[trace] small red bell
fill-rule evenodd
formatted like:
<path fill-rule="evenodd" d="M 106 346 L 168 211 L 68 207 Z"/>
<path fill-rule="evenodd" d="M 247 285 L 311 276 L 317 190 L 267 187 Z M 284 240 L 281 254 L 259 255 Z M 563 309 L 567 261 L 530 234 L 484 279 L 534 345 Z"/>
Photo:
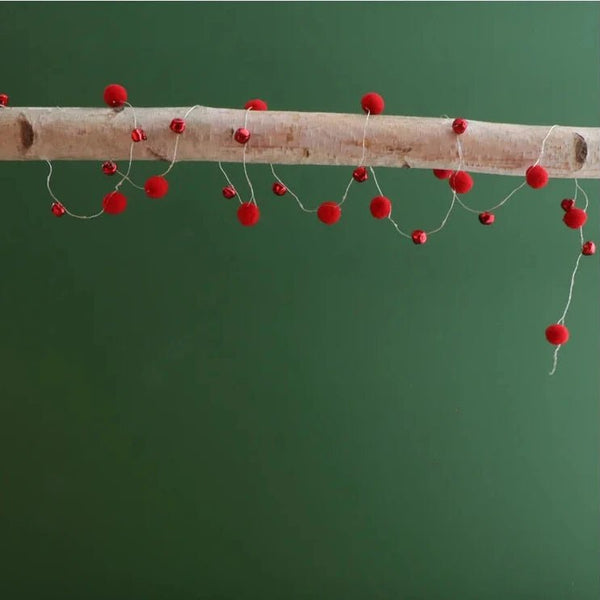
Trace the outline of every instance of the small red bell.
<path fill-rule="evenodd" d="M 250 131 L 244 128 L 240 128 L 235 131 L 234 136 L 235 141 L 236 141 L 241 144 L 246 144 L 250 138 Z"/>
<path fill-rule="evenodd" d="M 570 210 L 574 206 L 575 202 L 573 199 L 569 199 L 567 198 L 568 199 L 563 199 L 561 202 L 561 208 L 566 212 Z"/>
<path fill-rule="evenodd" d="M 59 217 L 63 216 L 66 212 L 66 208 L 59 202 L 53 202 L 51 206 L 51 210 L 53 214 L 57 217 Z"/>
<path fill-rule="evenodd" d="M 461 118 L 458 118 L 453 121 L 452 127 L 453 131 L 457 134 L 462 134 L 466 131 L 468 124 L 468 123 L 465 119 Z"/>
<path fill-rule="evenodd" d="M 479 220 L 481 224 L 486 225 L 490 225 L 494 223 L 495 219 L 495 215 L 492 213 L 487 212 L 483 212 L 479 214 Z"/>
<path fill-rule="evenodd" d="M 582 250 L 582 254 L 588 256 L 595 254 L 596 250 L 596 246 L 594 242 L 590 241 L 588 241 L 583 244 Z"/>
<path fill-rule="evenodd" d="M 0 94 L 0 105 L 5 106 L 7 106 L 9 102 L 9 96 L 6 94 Z"/>
<path fill-rule="evenodd" d="M 143 129 L 139 128 L 135 128 L 131 133 L 131 137 L 134 142 L 138 142 L 147 140 L 147 138 L 146 134 Z"/>
<path fill-rule="evenodd" d="M 231 186 L 227 186 L 222 189 L 222 193 L 225 198 L 230 199 L 236 196 L 237 194 L 236 189 Z"/>
<path fill-rule="evenodd" d="M 276 196 L 281 196 L 285 195 L 287 191 L 287 187 L 283 184 L 279 182 L 275 182 L 272 186 L 272 190 Z"/>
<path fill-rule="evenodd" d="M 103 163 L 102 168 L 103 173 L 107 175 L 112 175 L 116 173 L 117 169 L 117 164 L 111 161 L 107 161 Z"/>
<path fill-rule="evenodd" d="M 421 230 L 416 230 L 412 232 L 411 237 L 414 243 L 418 245 L 426 243 L 427 239 L 427 235 L 425 231 Z"/>
<path fill-rule="evenodd" d="M 354 180 L 360 183 L 365 182 L 368 178 L 368 173 L 366 168 L 361 166 L 356 168 L 353 172 L 353 176 Z"/>
<path fill-rule="evenodd" d="M 179 134 L 184 132 L 186 125 L 185 120 L 180 118 L 176 118 L 171 121 L 170 125 L 170 129 L 174 132 Z"/>

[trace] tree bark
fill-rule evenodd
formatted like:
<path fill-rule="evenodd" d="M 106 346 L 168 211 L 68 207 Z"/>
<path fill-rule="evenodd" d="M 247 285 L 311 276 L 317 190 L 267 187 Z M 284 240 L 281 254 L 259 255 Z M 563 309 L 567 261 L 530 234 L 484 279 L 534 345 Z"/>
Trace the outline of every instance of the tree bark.
<path fill-rule="evenodd" d="M 0 161 L 39 160 L 125 160 L 129 158 L 134 120 L 132 108 L 127 107 L 119 111 L 106 108 L 30 108 L 11 107 L 0 110 Z M 247 125 L 252 135 L 246 147 L 246 163 L 359 166 L 366 115 L 347 114 L 268 111 L 249 111 Z M 456 134 L 451 131 L 451 119 L 377 115 L 369 117 L 366 133 L 364 164 L 376 167 L 456 169 L 459 164 Z M 460 137 L 464 158 L 462 168 L 471 172 L 523 176 L 527 167 L 538 160 L 544 139 L 551 127 L 469 121 L 468 130 Z M 233 139 L 234 130 L 244 126 L 245 110 L 198 107 L 186 119 L 187 126 L 178 143 L 177 161 L 207 161 L 242 162 L 243 147 Z M 600 128 L 558 126 L 549 134 L 540 163 L 553 178 L 600 178 Z M 135 108 L 137 123 L 147 134 L 147 140 L 134 144 L 132 159 L 172 161 L 177 134 L 168 129 L 172 118 L 184 116 L 189 108 Z"/>

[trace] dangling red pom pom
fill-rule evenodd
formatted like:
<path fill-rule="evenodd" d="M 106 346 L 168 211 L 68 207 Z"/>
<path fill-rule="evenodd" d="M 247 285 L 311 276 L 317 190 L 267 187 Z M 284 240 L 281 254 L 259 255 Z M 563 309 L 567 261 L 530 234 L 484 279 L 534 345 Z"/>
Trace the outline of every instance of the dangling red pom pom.
<path fill-rule="evenodd" d="M 570 228 L 575 229 L 582 227 L 585 223 L 587 219 L 587 213 L 582 209 L 576 208 L 572 208 L 566 212 L 563 218 L 564 223 Z"/>
<path fill-rule="evenodd" d="M 434 169 L 433 172 L 434 176 L 439 179 L 446 179 L 450 178 L 453 172 L 452 170 L 436 169 Z"/>
<path fill-rule="evenodd" d="M 252 99 L 247 102 L 244 106 L 246 110 L 250 109 L 254 110 L 263 111 L 268 109 L 267 103 L 264 101 L 260 99 Z"/>
<path fill-rule="evenodd" d="M 272 186 L 272 190 L 274 194 L 278 196 L 282 196 L 286 194 L 287 192 L 287 187 L 283 184 L 279 182 L 275 182 Z"/>
<path fill-rule="evenodd" d="M 244 226 L 251 226 L 255 225 L 258 221 L 260 217 L 260 212 L 258 207 L 255 203 L 247 202 L 241 204 L 238 209 L 237 214 L 238 219 L 240 223 Z"/>
<path fill-rule="evenodd" d="M 168 181 L 164 177 L 160 176 L 151 176 L 146 182 L 144 188 L 146 195 L 151 198 L 156 199 L 164 197 L 167 194 L 169 187 Z"/>
<path fill-rule="evenodd" d="M 384 101 L 381 95 L 372 92 L 364 95 L 361 100 L 361 104 L 362 108 L 365 113 L 369 112 L 373 115 L 381 114 L 384 109 Z"/>
<path fill-rule="evenodd" d="M 561 208 L 566 212 L 570 210 L 570 209 L 574 207 L 575 201 L 572 199 L 563 199 L 561 202 Z"/>
<path fill-rule="evenodd" d="M 455 192 L 459 194 L 463 194 L 468 192 L 472 189 L 473 185 L 473 180 L 469 173 L 462 171 L 453 172 L 449 179 L 449 185 Z"/>
<path fill-rule="evenodd" d="M 6 94 L 0 94 L 0 105 L 5 106 L 7 106 L 9 102 L 9 96 Z"/>
<path fill-rule="evenodd" d="M 66 212 L 66 208 L 59 202 L 53 202 L 51 206 L 51 210 L 53 214 L 57 217 L 62 217 Z"/>
<path fill-rule="evenodd" d="M 588 241 L 583 244 L 582 249 L 582 254 L 588 256 L 595 254 L 596 250 L 596 246 L 594 242 L 590 241 Z"/>
<path fill-rule="evenodd" d="M 110 84 L 105 88 L 104 93 L 104 100 L 107 105 L 113 108 L 117 108 L 121 106 L 126 102 L 128 97 L 126 89 L 122 86 L 118 84 Z"/>
<path fill-rule="evenodd" d="M 535 165 L 528 168 L 526 172 L 526 180 L 529 186 L 535 189 L 538 189 L 543 187 L 547 184 L 549 177 L 548 173 L 545 168 L 539 165 Z"/>
<path fill-rule="evenodd" d="M 462 134 L 466 131 L 468 124 L 468 123 L 465 119 L 461 118 L 458 118 L 453 121 L 452 127 L 453 131 L 457 134 Z"/>
<path fill-rule="evenodd" d="M 126 209 L 127 203 L 127 199 L 121 192 L 113 191 L 106 195 L 103 200 L 103 208 L 105 213 L 112 214 L 118 214 L 122 212 Z"/>
<path fill-rule="evenodd" d="M 353 179 L 358 182 L 361 183 L 367 180 L 368 178 L 368 173 L 366 168 L 361 166 L 356 168 L 353 172 Z"/>
<path fill-rule="evenodd" d="M 486 225 L 490 225 L 494 223 L 495 219 L 495 215 L 492 213 L 486 212 L 482 212 L 484 213 L 479 214 L 479 220 L 481 224 Z"/>
<path fill-rule="evenodd" d="M 230 199 L 236 196 L 238 194 L 237 193 L 234 187 L 230 186 L 227 186 L 222 189 L 222 193 L 225 198 Z"/>
<path fill-rule="evenodd" d="M 320 221 L 328 225 L 334 224 L 340 219 L 341 215 L 341 207 L 337 203 L 333 202 L 323 202 L 319 207 L 317 211 L 317 215 Z"/>
<path fill-rule="evenodd" d="M 377 219 L 383 219 L 388 217 L 391 213 L 391 201 L 387 197 L 383 196 L 378 196 L 373 198 L 370 204 L 370 211 L 373 217 Z"/>
<path fill-rule="evenodd" d="M 569 331 L 564 325 L 560 324 L 553 324 L 546 328 L 545 333 L 546 338 L 548 342 L 554 345 L 561 345 L 567 342 L 569 338 Z"/>
<path fill-rule="evenodd" d="M 427 235 L 425 231 L 421 230 L 416 230 L 412 232 L 411 237 L 413 241 L 416 245 L 420 245 L 426 243 L 427 239 Z"/>

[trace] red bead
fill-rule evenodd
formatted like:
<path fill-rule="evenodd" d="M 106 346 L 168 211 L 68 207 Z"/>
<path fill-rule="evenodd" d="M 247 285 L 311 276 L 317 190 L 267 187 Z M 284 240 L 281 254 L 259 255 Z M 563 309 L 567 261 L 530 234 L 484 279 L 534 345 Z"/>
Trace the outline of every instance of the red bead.
<path fill-rule="evenodd" d="M 171 121 L 170 125 L 170 129 L 174 132 L 179 134 L 184 132 L 184 131 L 186 127 L 186 123 L 184 119 L 180 118 L 176 118 Z"/>
<path fill-rule="evenodd" d="M 370 211 L 373 217 L 377 219 L 382 219 L 390 217 L 392 207 L 391 202 L 387 197 L 383 196 L 377 196 L 372 199 L 370 206 Z"/>
<path fill-rule="evenodd" d="M 560 324 L 553 324 L 546 328 L 545 333 L 546 338 L 548 342 L 554 345 L 559 345 L 563 344 L 567 342 L 569 338 L 569 331 L 564 325 Z"/>
<path fill-rule="evenodd" d="M 260 212 L 258 206 L 253 203 L 247 202 L 241 204 L 238 209 L 237 214 L 238 219 L 240 223 L 244 226 L 251 226 L 255 225 L 258 221 L 260 217 Z"/>
<path fill-rule="evenodd" d="M 381 114 L 384 109 L 384 102 L 383 97 L 376 93 L 372 92 L 363 96 L 361 100 L 361 104 L 362 108 L 365 113 L 369 112 L 373 115 Z"/>
<path fill-rule="evenodd" d="M 452 126 L 453 131 L 457 134 L 462 134 L 466 131 L 468 124 L 468 123 L 465 119 L 461 118 L 458 118 L 453 121 Z"/>
<path fill-rule="evenodd" d="M 252 99 L 247 102 L 244 106 L 246 110 L 250 109 L 259 111 L 268 109 L 267 104 L 267 103 L 260 99 Z"/>
<path fill-rule="evenodd" d="M 416 230 L 412 232 L 411 237 L 414 243 L 418 245 L 426 243 L 427 239 L 427 235 L 425 231 L 421 230 Z"/>
<path fill-rule="evenodd" d="M 455 192 L 459 194 L 463 194 L 468 192 L 472 189 L 473 185 L 473 180 L 469 173 L 462 171 L 453 172 L 449 179 L 449 185 Z"/>
<path fill-rule="evenodd" d="M 237 193 L 234 187 L 230 186 L 227 186 L 222 189 L 222 193 L 225 198 L 230 199 L 236 196 L 238 194 Z"/>
<path fill-rule="evenodd" d="M 479 220 L 481 224 L 486 225 L 490 225 L 494 223 L 495 219 L 495 215 L 492 213 L 487 212 L 483 212 L 479 214 Z"/>
<path fill-rule="evenodd" d="M 105 213 L 112 214 L 118 214 L 122 212 L 126 209 L 127 203 L 127 199 L 121 192 L 113 191 L 106 195 L 103 200 L 103 208 Z"/>
<path fill-rule="evenodd" d="M 287 191 L 287 187 L 283 184 L 279 182 L 275 182 L 272 186 L 272 190 L 276 196 L 281 196 L 285 195 Z"/>
<path fill-rule="evenodd" d="M 575 229 L 582 227 L 585 223 L 587 219 L 587 213 L 582 209 L 576 208 L 572 208 L 566 212 L 563 218 L 563 222 L 570 228 Z"/>
<path fill-rule="evenodd" d="M 582 254 L 588 256 L 595 254 L 596 250 L 596 246 L 594 242 L 590 241 L 583 243 L 582 252 Z"/>
<path fill-rule="evenodd" d="M 334 224 L 340 219 L 341 215 L 341 207 L 337 203 L 333 202 L 323 202 L 319 207 L 317 211 L 317 215 L 320 221 L 328 225 Z"/>
<path fill-rule="evenodd" d="M 361 166 L 356 168 L 353 172 L 353 176 L 354 180 L 360 183 L 366 181 L 368 178 L 368 173 L 366 168 Z"/>
<path fill-rule="evenodd" d="M 526 180 L 529 186 L 535 189 L 543 188 L 547 183 L 549 178 L 548 173 L 545 168 L 539 165 L 535 165 L 528 168 L 526 172 Z"/>
<path fill-rule="evenodd" d="M 234 136 L 235 141 L 236 141 L 241 144 L 246 144 L 250 138 L 250 133 L 247 129 L 243 128 L 240 128 L 235 131 Z"/>
<path fill-rule="evenodd" d="M 137 128 L 131 131 L 131 137 L 134 142 L 138 142 L 147 140 L 147 138 L 146 134 L 144 130 L 140 128 Z"/>
<path fill-rule="evenodd" d="M 570 210 L 574 206 L 575 202 L 573 199 L 563 199 L 561 203 L 561 208 L 566 212 Z"/>
<path fill-rule="evenodd" d="M 110 84 L 105 88 L 104 93 L 104 100 L 107 105 L 113 108 L 116 108 L 121 106 L 126 102 L 128 97 L 126 89 L 122 86 L 118 84 Z"/>
<path fill-rule="evenodd" d="M 156 199 L 164 197 L 167 194 L 169 187 L 168 181 L 164 177 L 160 176 L 151 176 L 146 182 L 144 188 L 146 195 L 151 198 Z"/>
<path fill-rule="evenodd" d="M 66 212 L 66 208 L 59 202 L 53 202 L 51 206 L 51 210 L 53 214 L 57 217 L 59 217 L 63 216 Z"/>
<path fill-rule="evenodd" d="M 102 170 L 104 174 L 108 175 L 112 175 L 116 173 L 117 169 L 117 164 L 111 161 L 107 161 L 102 164 Z"/>
<path fill-rule="evenodd" d="M 436 169 L 434 169 L 433 172 L 434 176 L 439 179 L 446 179 L 450 178 L 453 172 L 452 170 Z"/>
<path fill-rule="evenodd" d="M 5 106 L 7 106 L 9 102 L 9 96 L 5 94 L 0 94 L 0 105 Z"/>

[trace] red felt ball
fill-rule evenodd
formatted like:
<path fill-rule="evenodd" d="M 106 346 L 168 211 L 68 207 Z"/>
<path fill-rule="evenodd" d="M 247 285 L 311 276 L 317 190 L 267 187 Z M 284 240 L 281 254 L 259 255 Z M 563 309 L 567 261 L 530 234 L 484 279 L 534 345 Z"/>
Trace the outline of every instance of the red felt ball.
<path fill-rule="evenodd" d="M 249 140 L 251 135 L 248 129 L 244 128 L 240 128 L 235 131 L 234 136 L 235 141 L 236 141 L 241 144 L 246 144 Z"/>
<path fill-rule="evenodd" d="M 361 100 L 361 104 L 362 108 L 365 113 L 369 112 L 373 115 L 382 114 L 385 105 L 382 96 L 376 93 L 372 92 L 364 95 Z"/>
<path fill-rule="evenodd" d="M 112 214 L 118 214 L 122 212 L 126 209 L 127 203 L 127 199 L 121 192 L 113 191 L 106 195 L 103 200 L 103 208 L 105 213 Z"/>
<path fill-rule="evenodd" d="M 245 202 L 240 205 L 237 212 L 237 216 L 240 223 L 244 226 L 253 226 L 259 221 L 260 215 L 259 207 L 255 204 L 250 202 Z"/>
<path fill-rule="evenodd" d="M 151 176 L 146 182 L 144 188 L 146 195 L 151 198 L 156 199 L 164 197 L 167 194 L 169 187 L 168 181 L 164 177 L 160 176 Z"/>
<path fill-rule="evenodd" d="M 495 215 L 492 213 L 487 212 L 483 212 L 479 214 L 479 220 L 481 224 L 486 225 L 490 225 L 494 223 L 495 219 Z"/>
<path fill-rule="evenodd" d="M 566 198 L 568 199 L 563 199 L 561 202 L 561 208 L 566 212 L 570 210 L 570 209 L 574 207 L 575 201 L 571 199 Z"/>
<path fill-rule="evenodd" d="M 333 202 L 323 202 L 319 207 L 317 211 L 317 215 L 320 221 L 328 225 L 334 224 L 340 219 L 341 215 L 341 207 L 337 203 Z"/>
<path fill-rule="evenodd" d="M 576 208 L 572 208 L 566 212 L 563 218 L 564 223 L 570 228 L 575 229 L 582 227 L 585 223 L 587 219 L 587 213 L 582 209 Z"/>
<path fill-rule="evenodd" d="M 110 84 L 105 88 L 104 93 L 104 100 L 107 105 L 113 108 L 117 108 L 121 106 L 126 102 L 128 97 L 126 89 L 122 86 L 118 84 Z"/>
<path fill-rule="evenodd" d="M 539 165 L 535 165 L 528 168 L 526 172 L 526 180 L 529 186 L 535 189 L 543 188 L 547 183 L 549 178 L 548 173 L 545 168 Z"/>
<path fill-rule="evenodd" d="M 368 173 L 366 168 L 361 166 L 356 168 L 353 172 L 353 179 L 358 182 L 361 183 L 367 180 L 368 178 Z"/>
<path fill-rule="evenodd" d="M 108 175 L 112 175 L 116 173 L 117 169 L 118 169 L 117 164 L 112 161 L 107 161 L 102 164 L 102 170 L 104 174 Z"/>
<path fill-rule="evenodd" d="M 462 118 L 458 118 L 453 121 L 452 127 L 453 131 L 457 134 L 463 134 L 466 130 L 468 126 L 468 122 L 464 119 Z"/>
<path fill-rule="evenodd" d="M 186 127 L 186 123 L 184 119 L 180 118 L 175 118 L 171 121 L 170 125 L 170 129 L 175 133 L 179 134 L 184 132 Z"/>
<path fill-rule="evenodd" d="M 391 202 L 387 197 L 383 196 L 377 196 L 372 199 L 370 205 L 370 211 L 373 217 L 377 219 L 382 219 L 386 218 L 390 216 L 392 207 Z"/>
<path fill-rule="evenodd" d="M 433 173 L 436 178 L 441 179 L 441 180 L 450 178 L 453 172 L 452 170 L 439 169 L 435 169 L 434 168 Z"/>
<path fill-rule="evenodd" d="M 53 202 L 51 206 L 51 212 L 57 217 L 62 217 L 66 212 L 66 208 L 59 202 Z"/>
<path fill-rule="evenodd" d="M 472 189 L 473 185 L 473 180 L 469 173 L 462 171 L 453 172 L 449 179 L 449 185 L 455 192 L 459 194 L 463 194 L 468 192 Z"/>
<path fill-rule="evenodd" d="M 272 190 L 274 194 L 278 196 L 282 196 L 286 194 L 287 192 L 287 187 L 283 184 L 279 182 L 274 182 L 272 186 Z"/>
<path fill-rule="evenodd" d="M 588 256 L 595 254 L 596 250 L 596 246 L 594 242 L 590 241 L 588 241 L 583 244 L 582 249 L 582 254 Z"/>
<path fill-rule="evenodd" d="M 7 106 L 9 102 L 9 96 L 6 94 L 0 94 L 0 105 L 5 106 Z"/>
<path fill-rule="evenodd" d="M 234 187 L 230 186 L 227 186 L 222 189 L 222 193 L 225 198 L 230 199 L 236 196 L 237 192 Z"/>
<path fill-rule="evenodd" d="M 249 109 L 261 111 L 269 109 L 268 108 L 267 103 L 260 99 L 252 99 L 247 102 L 244 106 L 244 107 L 247 111 Z"/>
<path fill-rule="evenodd" d="M 546 338 L 548 342 L 554 345 L 559 345 L 563 344 L 567 342 L 569 338 L 569 332 L 565 325 L 559 324 L 553 324 L 546 328 L 545 333 Z"/>
<path fill-rule="evenodd" d="M 416 245 L 420 245 L 426 243 L 427 239 L 427 235 L 425 231 L 421 230 L 414 230 L 411 235 L 411 237 L 413 241 Z"/>

